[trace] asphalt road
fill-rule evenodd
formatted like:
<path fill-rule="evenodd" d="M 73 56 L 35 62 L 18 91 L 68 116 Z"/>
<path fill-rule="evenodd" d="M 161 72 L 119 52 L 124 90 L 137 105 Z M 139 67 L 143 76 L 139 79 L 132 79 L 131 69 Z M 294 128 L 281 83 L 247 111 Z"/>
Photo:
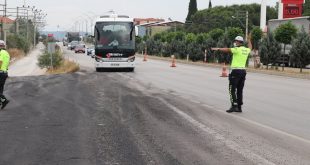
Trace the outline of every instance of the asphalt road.
<path fill-rule="evenodd" d="M 310 164 L 309 109 L 309 81 L 250 73 L 246 82 L 244 114 L 228 114 L 224 112 L 229 105 L 227 91 L 227 80 L 219 77 L 220 71 L 217 69 L 177 64 L 177 68 L 170 68 L 168 62 L 154 61 L 143 62 L 138 57 L 136 71 L 132 73 L 122 72 L 107 72 L 95 73 L 93 66 L 93 59 L 83 54 L 75 54 L 65 49 L 66 57 L 81 64 L 82 71 L 73 74 L 21 77 L 12 77 L 8 80 L 5 93 L 12 100 L 5 110 L 0 111 L 0 165 L 26 165 L 57 164 L 61 165 L 116 164 L 169 164 L 214 164 L 218 165 L 231 164 L 288 164 Z"/>

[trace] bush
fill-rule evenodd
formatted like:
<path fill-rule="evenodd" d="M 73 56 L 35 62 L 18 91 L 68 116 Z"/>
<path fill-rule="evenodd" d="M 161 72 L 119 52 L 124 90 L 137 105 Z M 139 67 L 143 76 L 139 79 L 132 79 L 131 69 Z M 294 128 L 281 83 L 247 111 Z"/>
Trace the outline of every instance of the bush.
<path fill-rule="evenodd" d="M 291 59 L 291 63 L 293 63 L 295 67 L 299 67 L 300 69 L 301 74 L 302 72 L 302 67 L 303 69 L 306 65 L 310 64 L 310 38 L 308 34 L 306 33 L 304 28 L 303 27 L 300 33 L 298 33 L 297 37 L 292 43 L 292 48 L 290 52 Z"/>
<path fill-rule="evenodd" d="M 151 39 L 146 42 L 147 48 L 147 53 L 150 55 L 161 55 L 161 53 L 162 45 L 160 41 L 158 39 L 157 41 L 153 39 Z"/>
<path fill-rule="evenodd" d="M 261 56 L 261 60 L 263 64 L 267 65 L 267 69 L 268 69 L 268 65 L 271 63 L 273 66 L 280 55 L 281 48 L 280 44 L 276 41 L 272 33 L 269 33 L 268 36 L 264 37 L 262 41 L 259 44 L 259 52 Z"/>
<path fill-rule="evenodd" d="M 241 28 L 237 27 L 230 27 L 229 29 L 228 27 L 227 34 L 229 38 L 231 43 L 234 41 L 235 37 L 239 36 L 243 36 L 243 32 Z"/>
<path fill-rule="evenodd" d="M 224 34 L 225 33 L 224 30 L 220 29 L 214 29 L 212 30 L 208 33 L 213 40 L 218 41 Z"/>
<path fill-rule="evenodd" d="M 259 28 L 261 27 L 254 27 L 251 32 L 252 41 L 250 41 L 254 44 L 252 44 L 254 49 L 258 49 L 258 46 L 259 42 L 261 39 L 263 35 L 263 33 L 261 29 Z"/>
<path fill-rule="evenodd" d="M 7 38 L 7 45 L 8 49 L 12 49 L 15 48 L 20 49 L 24 51 L 24 53 L 28 53 L 30 49 L 30 44 L 31 43 L 27 42 L 26 38 L 23 37 L 19 35 L 13 34 L 14 35 L 9 35 Z"/>
<path fill-rule="evenodd" d="M 48 68 L 48 70 L 51 66 L 51 54 L 47 52 L 44 53 L 44 54 L 40 56 L 38 60 L 39 62 L 38 61 L 38 66 L 41 68 Z M 52 59 L 53 65 L 52 63 L 53 68 L 59 68 L 57 67 L 61 66 L 62 62 L 63 62 L 63 58 L 60 51 L 55 51 L 57 52 L 52 54 Z"/>

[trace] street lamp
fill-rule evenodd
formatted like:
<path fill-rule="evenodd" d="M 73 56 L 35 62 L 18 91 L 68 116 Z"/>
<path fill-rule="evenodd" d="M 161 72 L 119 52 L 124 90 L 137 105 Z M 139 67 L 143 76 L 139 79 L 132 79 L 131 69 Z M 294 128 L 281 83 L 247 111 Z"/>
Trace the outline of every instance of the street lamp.
<path fill-rule="evenodd" d="M 245 41 L 247 41 L 248 37 L 248 33 L 249 19 L 249 15 L 248 11 L 245 11 L 245 17 L 243 16 L 239 16 L 239 13 L 237 13 L 238 17 L 232 16 L 231 15 L 232 19 L 237 19 L 240 23 L 243 28 L 245 28 Z M 245 18 L 246 24 L 245 26 L 240 19 L 241 18 Z"/>
<path fill-rule="evenodd" d="M 90 27 L 90 33 L 93 34 L 94 26 L 95 19 L 99 17 L 99 16 L 94 13 L 90 11 L 91 12 L 86 12 L 88 13 L 84 12 L 84 16 L 86 16 L 90 21 L 90 25 L 91 29 Z"/>

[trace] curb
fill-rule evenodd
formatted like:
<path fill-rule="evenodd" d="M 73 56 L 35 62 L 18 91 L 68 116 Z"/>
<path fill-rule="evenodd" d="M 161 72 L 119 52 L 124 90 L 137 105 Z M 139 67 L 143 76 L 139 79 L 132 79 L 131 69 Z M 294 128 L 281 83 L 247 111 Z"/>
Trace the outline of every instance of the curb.
<path fill-rule="evenodd" d="M 270 75 L 285 77 L 295 78 L 302 79 L 310 80 L 310 73 L 292 73 L 284 71 L 285 72 L 280 71 L 272 70 L 261 69 L 247 68 L 247 71 L 251 73 L 256 73 Z M 206 67 L 218 68 L 222 68 L 222 65 L 220 64 L 208 63 L 198 62 L 194 62 L 190 61 L 188 62 L 184 60 L 176 59 L 177 63 L 185 64 L 190 65 Z M 167 61 L 171 62 L 172 59 L 169 57 L 160 57 L 156 56 L 148 55 L 148 58 L 151 59 L 156 60 Z M 136 56 L 143 58 L 143 55 L 139 54 L 136 54 Z"/>

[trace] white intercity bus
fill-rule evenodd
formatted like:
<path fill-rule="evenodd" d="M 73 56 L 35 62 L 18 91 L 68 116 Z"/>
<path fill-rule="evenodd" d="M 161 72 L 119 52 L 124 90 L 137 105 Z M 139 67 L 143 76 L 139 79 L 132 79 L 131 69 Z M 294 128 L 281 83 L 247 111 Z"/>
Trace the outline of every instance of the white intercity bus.
<path fill-rule="evenodd" d="M 116 68 L 124 68 L 129 70 L 133 72 L 135 67 L 135 29 L 133 19 L 128 16 L 124 15 L 119 15 L 114 13 L 110 13 L 102 16 L 96 20 L 94 30 L 94 35 L 95 43 L 94 41 L 95 49 L 95 67 L 97 72 L 103 69 Z"/>

